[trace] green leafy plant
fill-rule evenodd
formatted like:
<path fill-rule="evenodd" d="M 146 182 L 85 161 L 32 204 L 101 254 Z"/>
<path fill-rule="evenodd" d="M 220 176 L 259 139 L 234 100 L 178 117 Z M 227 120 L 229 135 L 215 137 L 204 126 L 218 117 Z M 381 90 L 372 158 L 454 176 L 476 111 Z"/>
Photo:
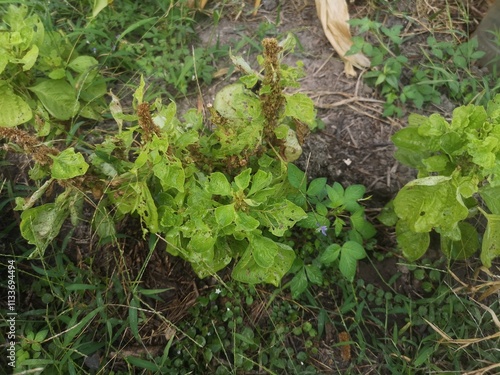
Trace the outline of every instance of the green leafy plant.
<path fill-rule="evenodd" d="M 91 56 L 77 54 L 66 36 L 59 32 L 46 30 L 38 15 L 30 13 L 25 5 L 18 6 L 10 5 L 2 15 L 0 26 L 2 31 L 0 41 L 0 105 L 2 109 L 0 116 L 0 127 L 12 127 L 28 122 L 36 129 L 38 136 L 45 136 L 56 131 L 62 122 L 81 116 L 92 119 L 99 119 L 103 106 L 102 98 L 106 91 L 106 82 L 99 73 L 97 60 Z"/>
<path fill-rule="evenodd" d="M 440 104 L 442 92 L 453 100 L 460 103 L 469 103 L 473 102 L 483 104 L 490 99 L 498 89 L 497 85 L 492 86 L 490 82 L 496 82 L 491 76 L 484 76 L 472 72 L 471 66 L 485 54 L 477 50 L 478 44 L 475 38 L 457 45 L 451 41 L 438 41 L 434 35 L 430 35 L 427 39 L 426 48 L 421 48 L 422 57 L 419 61 L 411 60 L 401 52 L 404 45 L 411 37 L 404 38 L 401 33 L 403 25 L 395 25 L 391 27 L 385 27 L 382 23 L 365 18 L 351 20 L 350 25 L 357 26 L 360 33 L 367 33 L 374 38 L 376 42 L 372 43 L 361 37 L 353 37 L 354 44 L 349 53 L 356 53 L 361 51 L 371 59 L 371 70 L 363 75 L 367 82 L 378 89 L 385 101 L 383 116 L 402 116 L 404 112 L 404 104 L 411 103 L 418 109 L 429 103 Z"/>
<path fill-rule="evenodd" d="M 366 257 L 365 248 L 371 248 L 376 231 L 372 224 L 366 219 L 364 209 L 360 202 L 364 199 L 365 187 L 361 185 L 351 185 L 344 189 L 339 183 L 335 183 L 331 186 L 327 184 L 326 178 L 318 178 L 313 180 L 308 184 L 306 174 L 294 165 L 290 165 L 288 171 L 288 178 L 292 186 L 297 189 L 290 197 L 293 202 L 306 208 L 308 216 L 297 223 L 298 236 L 302 238 L 299 242 L 302 249 L 291 270 L 295 275 L 290 282 L 290 288 L 295 299 L 312 284 L 323 285 L 324 281 L 323 272 L 334 265 L 348 281 L 353 281 L 357 268 L 357 261 Z M 290 237 L 293 241 L 293 232 Z"/>
<path fill-rule="evenodd" d="M 436 113 L 428 117 L 414 114 L 410 116 L 408 127 L 395 133 L 392 139 L 397 148 L 396 158 L 401 162 L 418 170 L 418 178 L 410 182 L 401 189 L 394 200 L 380 218 L 386 224 L 396 224 L 396 232 L 398 243 L 409 260 L 419 259 L 428 249 L 430 241 L 429 232 L 434 231 L 440 234 L 442 251 L 449 257 L 461 259 L 469 257 L 481 247 L 481 262 L 489 268 L 493 259 L 500 255 L 500 173 L 500 96 L 496 96 L 486 107 L 471 105 L 459 107 L 454 110 L 451 123 Z M 486 221 L 486 228 L 480 237 L 477 229 L 471 224 L 470 219 L 481 214 Z"/>
<path fill-rule="evenodd" d="M 166 242 L 168 252 L 186 259 L 201 278 L 211 275 L 228 265 L 232 259 L 238 259 L 232 274 L 234 279 L 248 283 L 270 283 L 277 285 L 291 266 L 295 257 L 294 249 L 276 240 L 307 215 L 302 208 L 286 197 L 293 189 L 287 178 L 288 163 L 300 156 L 301 148 L 296 136 L 315 124 L 315 114 L 312 101 L 303 94 L 284 94 L 284 88 L 291 85 L 296 86 L 297 70 L 280 64 L 281 54 L 293 48 L 295 39 L 289 36 L 280 46 L 274 39 L 264 39 L 264 56 L 259 60 L 265 73 L 253 72 L 243 60 L 235 58 L 237 65 L 248 73 L 241 79 L 242 83 L 229 86 L 218 94 L 210 111 L 210 119 L 205 119 L 195 110 L 187 111 L 182 122 L 176 118 L 176 106 L 173 102 L 165 106 L 158 99 L 153 106 L 143 101 L 144 81 L 134 93 L 135 114 L 126 115 L 121 112 L 118 99 L 114 98 L 112 115 L 120 122 L 131 121 L 132 125 L 107 138 L 85 156 L 71 147 L 62 151 L 52 148 L 32 153 L 40 158 L 31 177 L 38 181 L 46 180 L 29 199 L 17 198 L 17 209 L 22 210 L 21 233 L 36 249 L 31 256 L 39 257 L 57 236 L 64 222 L 69 218 L 74 226 L 79 224 L 86 191 L 91 190 L 97 198 L 93 226 L 101 240 L 112 240 L 116 235 L 115 224 L 130 214 L 140 218 L 144 234 L 158 236 Z M 13 128 L 3 135 L 31 152 L 37 140 Z M 53 182 L 65 188 L 53 201 L 32 207 Z M 257 94 L 250 90 L 259 80 L 262 84 Z M 204 126 L 204 121 L 210 122 L 212 130 Z"/>

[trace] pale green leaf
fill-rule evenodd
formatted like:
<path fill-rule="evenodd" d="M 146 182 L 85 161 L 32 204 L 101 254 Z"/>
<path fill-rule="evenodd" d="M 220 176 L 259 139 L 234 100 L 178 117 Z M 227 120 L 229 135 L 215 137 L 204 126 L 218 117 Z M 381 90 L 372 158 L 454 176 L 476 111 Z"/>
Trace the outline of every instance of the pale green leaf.
<path fill-rule="evenodd" d="M 251 177 L 251 171 L 253 171 L 249 168 L 243 171 L 233 179 L 236 185 L 240 190 L 244 190 L 249 186 Z"/>
<path fill-rule="evenodd" d="M 226 177 L 223 173 L 219 172 L 215 172 L 210 175 L 209 182 L 207 186 L 207 191 L 212 194 L 216 195 L 227 196 L 231 196 L 231 186 Z"/>
<path fill-rule="evenodd" d="M 76 97 L 75 89 L 65 80 L 44 80 L 29 89 L 34 92 L 43 105 L 51 115 L 60 120 L 67 120 L 73 117 L 78 113 L 79 103 Z"/>
<path fill-rule="evenodd" d="M 483 239 L 480 258 L 484 266 L 488 268 L 491 267 L 493 259 L 500 256 L 500 215 L 492 214 L 485 214 L 487 220 L 487 224 Z"/>
<path fill-rule="evenodd" d="M 296 93 L 291 95 L 285 95 L 286 102 L 285 111 L 285 115 L 288 116 L 293 117 L 305 123 L 310 126 L 313 125 L 316 118 L 316 114 L 313 101 L 306 95 L 302 93 Z"/>
<path fill-rule="evenodd" d="M 250 248 L 252 252 L 253 257 L 258 266 L 262 268 L 268 268 L 272 266 L 274 262 L 275 257 L 279 250 L 277 243 L 270 239 L 259 235 L 254 236 L 250 237 Z"/>
<path fill-rule="evenodd" d="M 98 62 L 94 57 L 85 55 L 83 56 L 79 56 L 72 60 L 68 65 L 69 68 L 78 73 L 84 73 L 98 65 Z"/>
<path fill-rule="evenodd" d="M 215 210 L 215 216 L 217 224 L 222 228 L 234 222 L 236 218 L 236 212 L 234 206 L 234 204 L 229 204 L 231 205 L 226 205 L 218 207 Z"/>
<path fill-rule="evenodd" d="M 113 1 L 111 0 L 94 0 L 93 6 L 92 9 L 92 17 L 94 18 L 105 8 Z"/>
<path fill-rule="evenodd" d="M 401 220 L 396 224 L 396 234 L 397 242 L 399 246 L 402 250 L 404 257 L 410 261 L 414 261 L 418 259 L 423 256 L 429 247 L 430 243 L 430 236 L 428 232 L 423 233 L 419 233 L 413 232 L 410 228 L 408 224 Z"/>
<path fill-rule="evenodd" d="M 71 147 L 66 149 L 59 154 L 55 156 L 51 156 L 53 160 L 53 163 L 51 167 L 51 176 L 56 179 L 64 180 L 83 175 L 87 172 L 89 165 L 85 161 L 84 156 L 80 153 L 75 153 L 74 148 Z"/>
<path fill-rule="evenodd" d="M 17 95 L 4 85 L 0 90 L 0 127 L 13 127 L 24 123 L 30 120 L 33 115 L 30 106 L 21 97 Z"/>
<path fill-rule="evenodd" d="M 26 71 L 31 69 L 35 63 L 38 57 L 39 53 L 39 49 L 37 45 L 33 45 L 31 48 L 20 61 L 21 64 L 23 64 L 23 71 Z"/>

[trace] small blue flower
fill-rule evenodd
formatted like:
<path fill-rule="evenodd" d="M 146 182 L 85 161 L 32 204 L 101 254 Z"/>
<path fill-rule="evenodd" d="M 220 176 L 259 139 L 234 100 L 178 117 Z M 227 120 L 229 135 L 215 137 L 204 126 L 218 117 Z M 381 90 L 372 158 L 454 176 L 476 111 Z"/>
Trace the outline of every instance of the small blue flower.
<path fill-rule="evenodd" d="M 326 236 L 327 234 L 327 230 L 328 230 L 327 226 L 323 225 L 324 226 L 320 226 L 318 222 L 317 226 L 318 224 L 317 232 L 321 232 L 322 235 Z"/>

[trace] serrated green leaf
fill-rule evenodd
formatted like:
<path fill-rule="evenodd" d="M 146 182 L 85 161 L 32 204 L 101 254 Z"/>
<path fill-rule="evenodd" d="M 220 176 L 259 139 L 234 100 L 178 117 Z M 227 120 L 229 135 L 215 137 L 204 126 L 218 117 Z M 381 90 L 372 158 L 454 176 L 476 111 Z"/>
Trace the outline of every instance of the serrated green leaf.
<path fill-rule="evenodd" d="M 51 176 L 56 179 L 64 180 L 65 179 L 69 179 L 78 176 L 84 175 L 87 171 L 89 167 L 81 153 L 75 153 L 74 148 L 70 147 L 55 156 L 51 155 L 52 160 L 53 158 L 53 163 L 51 167 Z"/>
<path fill-rule="evenodd" d="M 207 191 L 212 194 L 216 195 L 227 196 L 231 196 L 231 186 L 226 177 L 223 173 L 219 172 L 215 172 L 210 175 L 209 183 L 207 186 Z"/>
<path fill-rule="evenodd" d="M 17 95 L 6 86 L 0 87 L 0 127 L 13 127 L 24 123 L 28 121 L 32 118 L 32 111 L 29 105 L 21 97 Z"/>
<path fill-rule="evenodd" d="M 33 91 L 48 112 L 57 119 L 62 120 L 68 120 L 77 114 L 80 106 L 76 96 L 75 90 L 67 81 L 60 79 L 62 80 L 43 80 L 35 86 L 29 88 L 29 90 Z"/>
<path fill-rule="evenodd" d="M 396 226 L 396 234 L 397 242 L 402 251 L 405 258 L 412 262 L 418 259 L 423 256 L 429 247 L 430 243 L 430 236 L 428 232 L 423 233 L 419 233 L 413 232 L 408 224 L 400 219 Z"/>

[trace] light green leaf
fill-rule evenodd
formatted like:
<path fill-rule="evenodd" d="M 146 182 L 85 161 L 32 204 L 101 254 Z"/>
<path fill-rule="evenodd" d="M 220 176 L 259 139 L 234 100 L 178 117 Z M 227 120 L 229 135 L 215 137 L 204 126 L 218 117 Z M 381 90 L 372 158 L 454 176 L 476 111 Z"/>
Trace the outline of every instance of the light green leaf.
<path fill-rule="evenodd" d="M 42 257 L 47 247 L 58 234 L 62 225 L 69 214 L 69 210 L 65 207 L 54 203 L 50 203 L 25 210 L 21 215 L 21 221 L 20 228 L 22 236 L 31 244 L 35 245 L 36 249 L 30 256 L 30 258 L 37 257 Z"/>
<path fill-rule="evenodd" d="M 372 224 L 366 220 L 365 213 L 364 215 L 364 210 L 359 210 L 351 215 L 350 220 L 353 227 L 356 231 L 360 233 L 363 239 L 369 239 L 376 235 L 376 230 Z"/>
<path fill-rule="evenodd" d="M 407 223 L 401 220 L 396 224 L 396 234 L 397 242 L 402 251 L 405 258 L 412 262 L 418 259 L 423 256 L 429 247 L 430 241 L 430 236 L 428 232 L 422 233 L 417 233 L 412 231 Z"/>
<path fill-rule="evenodd" d="M 316 114 L 313 101 L 306 95 L 302 93 L 296 93 L 291 95 L 285 95 L 286 102 L 285 111 L 285 115 L 295 118 L 305 123 L 312 127 L 316 118 Z"/>
<path fill-rule="evenodd" d="M 288 246 L 280 243 L 276 243 L 279 249 L 276 255 L 272 266 L 267 268 L 263 268 L 258 265 L 253 256 L 250 247 L 243 253 L 243 255 L 232 271 L 232 277 L 234 280 L 250 284 L 269 283 L 278 287 L 282 278 L 291 267 L 295 258 L 295 252 Z"/>
<path fill-rule="evenodd" d="M 308 284 L 308 280 L 304 269 L 302 268 L 292 279 L 290 282 L 290 289 L 292 294 L 292 298 L 296 299 L 297 298 L 307 289 Z"/>
<path fill-rule="evenodd" d="M 260 225 L 259 221 L 257 220 L 251 216 L 243 212 L 238 211 L 237 214 L 235 221 L 236 225 L 236 230 L 238 231 L 247 232 L 251 232 L 259 227 Z"/>
<path fill-rule="evenodd" d="M 268 227 L 271 233 L 277 236 L 283 236 L 284 232 L 298 221 L 305 218 L 307 216 L 303 209 L 287 200 L 270 205 L 265 208 L 258 211 L 257 214 L 259 221 L 264 225 Z"/>
<path fill-rule="evenodd" d="M 253 257 L 258 266 L 262 268 L 268 268 L 272 266 L 274 262 L 275 257 L 279 250 L 277 243 L 270 239 L 259 235 L 254 236 L 250 237 L 250 248 L 252 252 Z"/>
<path fill-rule="evenodd" d="M 483 212 L 486 216 L 487 222 L 486 230 L 484 234 L 480 258 L 484 266 L 488 268 L 491 267 L 493 259 L 500 256 L 500 215 L 492 214 L 487 214 Z"/>
<path fill-rule="evenodd" d="M 0 127 L 13 127 L 24 123 L 28 121 L 32 118 L 32 111 L 30 107 L 21 97 L 17 95 L 6 86 L 3 86 L 0 90 Z"/>
<path fill-rule="evenodd" d="M 31 69 L 35 63 L 38 57 L 39 53 L 39 49 L 37 45 L 33 45 L 31 48 L 20 61 L 20 63 L 24 65 L 23 67 L 23 71 L 26 71 Z"/>
<path fill-rule="evenodd" d="M 362 199 L 366 189 L 363 185 L 350 185 L 345 189 L 344 196 L 344 204 L 346 209 L 350 212 L 355 212 L 357 211 L 362 207 L 356 202 L 360 199 Z"/>
<path fill-rule="evenodd" d="M 444 231 L 449 231 L 455 228 L 457 222 L 465 219 L 468 215 L 468 210 L 465 206 L 462 201 L 457 198 L 457 188 L 449 179 L 442 176 L 433 176 L 427 178 L 414 180 L 402 188 L 394 200 L 394 206 L 397 216 L 408 223 L 411 231 L 421 233 L 430 231 L 434 228 L 438 228 Z"/>
<path fill-rule="evenodd" d="M 215 210 L 215 216 L 217 224 L 222 228 L 234 222 L 236 218 L 236 212 L 234 206 L 234 204 L 229 204 L 231 205 L 226 205 L 218 207 Z"/>
<path fill-rule="evenodd" d="M 72 60 L 68 65 L 69 68 L 78 73 L 84 73 L 98 65 L 98 61 L 94 58 L 92 56 L 88 56 L 84 55 L 85 56 L 79 56 Z"/>
<path fill-rule="evenodd" d="M 446 256 L 452 259 L 463 260 L 468 258 L 474 254 L 478 250 L 480 245 L 477 230 L 470 224 L 466 222 L 459 222 L 458 226 L 461 236 L 460 240 L 454 240 L 441 234 L 441 249 Z"/>
<path fill-rule="evenodd" d="M 500 215 L 500 186 L 493 186 L 495 187 L 489 186 L 482 187 L 479 191 L 481 198 L 485 201 L 486 205 L 491 212 L 496 215 Z"/>
<path fill-rule="evenodd" d="M 342 254 L 343 254 L 348 251 L 349 256 L 350 256 L 355 259 L 358 260 L 362 259 L 366 257 L 366 253 L 363 247 L 360 243 L 352 241 L 346 241 L 342 247 Z"/>
<path fill-rule="evenodd" d="M 351 282 L 354 280 L 354 277 L 356 273 L 357 265 L 357 260 L 351 256 L 346 252 L 346 254 L 343 250 L 341 253 L 339 264 L 339 269 L 344 277 Z"/>
<path fill-rule="evenodd" d="M 9 55 L 6 53 L 2 52 L 2 54 L 0 54 L 0 74 L 2 74 L 5 69 L 5 68 L 9 62 Z M 0 42 L 1 44 L 1 40 Z"/>
<path fill-rule="evenodd" d="M 227 196 L 231 196 L 231 186 L 226 177 L 223 173 L 219 172 L 215 172 L 210 175 L 209 185 L 208 183 L 207 187 L 207 191 L 212 194 L 216 195 Z"/>
<path fill-rule="evenodd" d="M 327 186 L 326 188 L 328 196 L 331 202 L 327 205 L 328 207 L 332 208 L 336 208 L 344 204 L 344 188 L 337 182 L 336 182 L 331 186 Z"/>
<path fill-rule="evenodd" d="M 78 113 L 79 107 L 79 103 L 76 97 L 75 89 L 65 80 L 43 80 L 35 86 L 28 88 L 34 92 L 43 105 L 51 115 L 60 120 L 67 120 L 73 117 Z"/>
<path fill-rule="evenodd" d="M 78 176 L 84 175 L 87 171 L 89 167 L 81 153 L 75 153 L 74 149 L 75 148 L 71 147 L 66 149 L 59 154 L 55 156 L 50 155 L 53 160 L 53 163 L 51 167 L 51 174 L 52 178 L 63 180 L 72 178 Z"/>
<path fill-rule="evenodd" d="M 257 192 L 262 190 L 270 185 L 273 179 L 273 178 L 272 174 L 259 169 L 255 174 L 252 179 L 252 184 L 250 189 L 248 192 L 247 196 L 250 197 Z"/>
<path fill-rule="evenodd" d="M 234 181 L 236 185 L 240 190 L 244 190 L 249 186 L 251 177 L 251 169 L 247 168 L 234 178 Z"/>
<path fill-rule="evenodd" d="M 94 18 L 105 8 L 113 1 L 111 0 L 94 0 L 92 11 L 92 18 Z"/>

